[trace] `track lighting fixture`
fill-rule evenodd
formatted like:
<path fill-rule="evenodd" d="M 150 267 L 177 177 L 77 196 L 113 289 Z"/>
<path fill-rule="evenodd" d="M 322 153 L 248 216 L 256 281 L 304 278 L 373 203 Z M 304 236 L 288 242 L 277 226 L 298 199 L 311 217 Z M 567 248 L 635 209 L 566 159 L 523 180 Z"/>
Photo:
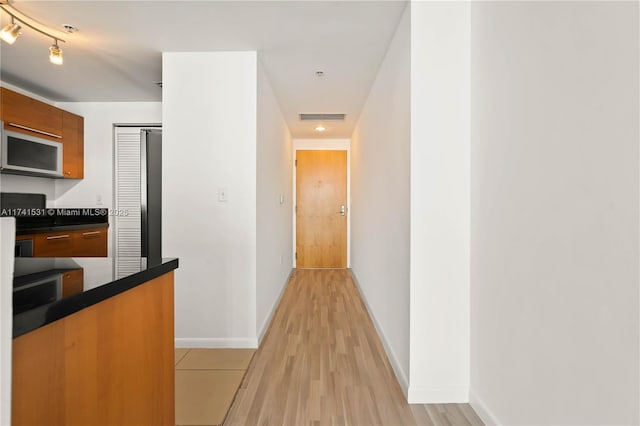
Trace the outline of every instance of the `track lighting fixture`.
<path fill-rule="evenodd" d="M 13 44 L 20 34 L 21 27 L 17 22 L 26 26 L 52 39 L 53 43 L 49 48 L 49 59 L 51 63 L 62 66 L 63 62 L 62 50 L 58 45 L 59 41 L 63 43 L 66 41 L 54 34 L 52 30 L 33 19 L 22 13 L 9 4 L 9 0 L 0 0 L 0 8 L 11 16 L 11 23 L 7 24 L 0 32 L 0 38 L 9 44 Z"/>
<path fill-rule="evenodd" d="M 49 49 L 49 58 L 50 62 L 57 65 L 61 65 L 63 64 L 63 60 L 62 51 L 59 47 L 57 43 L 58 39 L 54 39 L 54 44 L 51 45 Z"/>
<path fill-rule="evenodd" d="M 15 21 L 13 15 L 11 18 L 11 22 L 4 27 L 0 33 L 0 38 L 9 44 L 13 44 L 17 38 L 20 34 L 21 27 Z"/>

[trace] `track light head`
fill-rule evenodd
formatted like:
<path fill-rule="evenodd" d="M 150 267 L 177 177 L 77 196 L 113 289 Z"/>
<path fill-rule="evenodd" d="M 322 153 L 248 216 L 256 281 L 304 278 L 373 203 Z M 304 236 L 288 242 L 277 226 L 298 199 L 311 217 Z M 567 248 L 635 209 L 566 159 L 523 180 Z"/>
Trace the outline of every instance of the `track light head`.
<path fill-rule="evenodd" d="M 51 63 L 58 65 L 62 65 L 63 63 L 63 58 L 62 49 L 60 49 L 57 43 L 59 41 L 55 40 L 53 44 L 50 46 L 49 51 L 49 59 Z"/>
<path fill-rule="evenodd" d="M 25 26 L 30 28 L 43 35 L 53 39 L 54 43 L 49 47 L 49 59 L 51 63 L 58 65 L 63 65 L 63 60 L 62 51 L 57 44 L 60 42 L 64 43 L 65 41 L 49 28 L 19 11 L 9 4 L 9 0 L 0 0 L 0 9 L 11 16 L 11 23 L 5 26 L 0 32 L 0 39 L 12 45 L 20 34 L 21 26 L 16 23 L 16 21 Z M 78 29 L 70 25 L 64 25 L 65 29 L 68 33 L 72 33 Z"/>
<path fill-rule="evenodd" d="M 13 44 L 16 40 L 20 34 L 21 26 L 14 21 L 13 16 L 11 22 L 11 23 L 7 24 L 0 32 L 0 38 L 9 44 Z"/>

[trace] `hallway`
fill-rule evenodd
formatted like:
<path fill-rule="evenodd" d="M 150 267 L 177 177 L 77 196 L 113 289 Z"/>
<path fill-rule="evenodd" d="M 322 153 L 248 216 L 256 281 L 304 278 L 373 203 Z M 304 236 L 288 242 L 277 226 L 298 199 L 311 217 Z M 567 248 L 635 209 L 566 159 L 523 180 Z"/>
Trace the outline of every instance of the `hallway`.
<path fill-rule="evenodd" d="M 339 424 L 364 425 L 481 425 L 481 421 L 468 404 L 408 405 L 401 391 L 372 322 L 348 270 L 298 270 L 294 271 L 262 344 L 255 354 L 227 417 L 224 425 L 320 425 Z"/>

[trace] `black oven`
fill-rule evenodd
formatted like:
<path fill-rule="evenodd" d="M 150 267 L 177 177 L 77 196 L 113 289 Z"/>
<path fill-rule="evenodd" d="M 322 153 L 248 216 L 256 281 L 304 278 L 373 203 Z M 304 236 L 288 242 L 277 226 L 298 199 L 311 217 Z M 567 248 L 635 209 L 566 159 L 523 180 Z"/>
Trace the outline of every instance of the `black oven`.
<path fill-rule="evenodd" d="M 23 239 L 21 240 L 16 240 L 15 245 L 15 257 L 33 257 L 33 239 Z"/>
<path fill-rule="evenodd" d="M 28 276 L 14 278 L 13 299 L 13 314 L 15 315 L 40 306 L 46 305 L 60 299 L 62 295 L 62 273 L 39 273 Z"/>

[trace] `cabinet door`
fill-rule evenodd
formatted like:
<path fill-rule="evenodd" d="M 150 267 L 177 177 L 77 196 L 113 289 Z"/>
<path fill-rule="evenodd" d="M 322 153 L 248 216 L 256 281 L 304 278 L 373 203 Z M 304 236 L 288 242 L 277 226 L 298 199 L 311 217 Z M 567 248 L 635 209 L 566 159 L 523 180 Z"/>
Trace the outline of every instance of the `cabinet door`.
<path fill-rule="evenodd" d="M 107 228 L 94 228 L 79 231 L 75 231 L 73 246 L 73 257 L 107 257 Z"/>
<path fill-rule="evenodd" d="M 34 244 L 33 253 L 34 257 L 71 257 L 73 249 L 73 231 L 68 232 L 55 232 L 51 233 L 35 234 L 33 238 Z"/>
<path fill-rule="evenodd" d="M 5 128 L 32 135 L 52 140 L 59 141 L 62 137 L 62 110 L 53 106 L 9 90 L 5 88 L 1 88 L 1 100 L 2 121 L 4 121 Z"/>
<path fill-rule="evenodd" d="M 62 111 L 62 120 L 63 126 L 62 130 L 63 156 L 63 174 L 64 178 L 72 178 L 79 179 L 83 178 L 84 164 L 84 122 L 83 117 L 76 115 L 66 111 Z"/>
<path fill-rule="evenodd" d="M 83 268 L 74 270 L 63 273 L 62 278 L 62 296 L 67 297 L 79 293 L 83 291 Z"/>

